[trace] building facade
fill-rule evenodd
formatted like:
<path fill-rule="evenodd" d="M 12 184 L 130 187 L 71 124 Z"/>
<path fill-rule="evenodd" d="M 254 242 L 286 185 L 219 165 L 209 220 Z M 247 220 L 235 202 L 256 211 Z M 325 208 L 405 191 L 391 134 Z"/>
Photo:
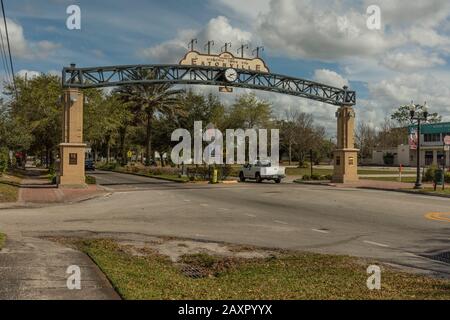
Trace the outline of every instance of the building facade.
<path fill-rule="evenodd" d="M 450 167 L 450 153 L 444 146 L 444 140 L 446 136 L 450 136 L 450 122 L 445 123 L 429 124 L 421 124 L 421 129 L 420 144 L 421 148 L 420 157 L 420 162 L 421 166 L 429 166 L 434 165 Z M 377 149 L 373 151 L 371 165 L 383 165 L 390 164 L 390 157 L 392 160 L 392 165 L 399 166 L 399 165 L 408 166 L 416 166 L 417 160 L 417 152 L 416 148 L 417 140 L 417 126 L 409 126 L 409 145 L 401 145 L 396 147 L 381 149 Z"/>

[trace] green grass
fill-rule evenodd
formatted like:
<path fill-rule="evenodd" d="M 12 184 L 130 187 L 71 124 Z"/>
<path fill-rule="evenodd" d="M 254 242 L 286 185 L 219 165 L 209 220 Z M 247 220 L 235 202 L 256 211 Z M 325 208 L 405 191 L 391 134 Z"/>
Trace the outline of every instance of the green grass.
<path fill-rule="evenodd" d="M 164 180 L 183 183 L 189 182 L 189 179 L 186 177 L 180 177 L 177 175 L 145 175 L 152 178 Z"/>
<path fill-rule="evenodd" d="M 87 175 L 85 178 L 85 180 L 86 184 L 91 185 L 95 185 L 96 183 L 96 178 L 92 176 Z"/>
<path fill-rule="evenodd" d="M 399 180 L 398 176 L 396 177 L 363 177 L 359 179 L 366 180 L 385 181 L 392 181 L 399 182 Z M 401 182 L 408 183 L 413 183 L 417 180 L 416 179 L 415 177 L 402 177 L 402 178 Z"/>
<path fill-rule="evenodd" d="M 16 202 L 19 195 L 19 187 L 16 185 L 12 183 L 0 180 L 0 203 L 3 202 Z"/>
<path fill-rule="evenodd" d="M 2 233 L 0 233 L 0 250 L 2 249 L 5 243 L 6 239 L 6 235 Z"/>
<path fill-rule="evenodd" d="M 442 190 L 442 186 L 437 186 L 436 192 L 435 190 L 434 192 L 434 188 L 425 188 L 419 191 L 419 192 L 424 193 L 441 194 L 450 195 L 450 185 L 447 185 L 446 189 Z"/>
<path fill-rule="evenodd" d="M 399 272 L 383 266 L 382 279 L 382 291 L 369 291 L 366 286 L 367 275 L 365 270 L 372 262 L 346 256 L 324 255 L 308 253 L 284 253 L 279 257 L 246 260 L 237 258 L 222 258 L 205 254 L 184 256 L 182 262 L 193 267 L 201 268 L 204 277 L 194 279 L 186 276 L 167 258 L 151 251 L 146 251 L 147 256 L 133 256 L 112 240 L 88 240 L 78 243 L 80 249 L 87 253 L 108 277 L 119 294 L 126 299 L 450 299 L 450 282 Z"/>

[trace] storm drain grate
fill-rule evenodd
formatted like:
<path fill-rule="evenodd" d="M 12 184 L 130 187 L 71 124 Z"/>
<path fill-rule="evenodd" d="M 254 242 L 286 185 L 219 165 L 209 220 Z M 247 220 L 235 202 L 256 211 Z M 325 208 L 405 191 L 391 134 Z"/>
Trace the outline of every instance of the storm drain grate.
<path fill-rule="evenodd" d="M 182 264 L 180 267 L 181 272 L 187 277 L 195 279 L 203 278 L 206 277 L 207 273 L 203 268 L 187 265 Z"/>
<path fill-rule="evenodd" d="M 448 252 L 444 252 L 434 255 L 429 255 L 425 257 L 432 259 L 433 260 L 434 260 L 450 264 L 450 251 L 446 251 Z"/>

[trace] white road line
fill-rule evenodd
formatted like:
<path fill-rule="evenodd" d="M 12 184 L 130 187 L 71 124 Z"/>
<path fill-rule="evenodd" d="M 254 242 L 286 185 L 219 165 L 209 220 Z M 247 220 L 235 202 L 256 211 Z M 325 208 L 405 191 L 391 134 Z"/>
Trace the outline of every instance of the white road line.
<path fill-rule="evenodd" d="M 329 231 L 317 229 L 311 229 L 312 231 L 321 233 L 328 234 L 329 232 Z"/>
<path fill-rule="evenodd" d="M 274 220 L 274 222 L 279 224 L 288 225 L 288 223 L 283 221 L 278 220 Z"/>
<path fill-rule="evenodd" d="M 187 202 L 191 202 L 191 200 L 185 199 L 182 201 Z"/>
<path fill-rule="evenodd" d="M 370 241 L 364 240 L 363 242 L 367 244 L 369 244 L 381 247 L 389 247 L 389 245 L 384 244 Z"/>
<path fill-rule="evenodd" d="M 229 211 L 232 209 L 226 208 L 219 208 L 219 210 L 225 211 Z"/>
<path fill-rule="evenodd" d="M 255 218 L 258 216 L 251 214 L 244 214 L 249 217 Z"/>
<path fill-rule="evenodd" d="M 210 205 L 206 204 L 200 204 L 200 206 L 204 207 L 208 207 Z"/>

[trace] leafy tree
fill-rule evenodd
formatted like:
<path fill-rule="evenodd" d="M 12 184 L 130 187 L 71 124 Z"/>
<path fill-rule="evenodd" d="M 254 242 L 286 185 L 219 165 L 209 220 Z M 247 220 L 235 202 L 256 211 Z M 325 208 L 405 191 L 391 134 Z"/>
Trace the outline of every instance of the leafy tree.
<path fill-rule="evenodd" d="M 62 111 L 60 99 L 62 91 L 61 86 L 61 82 L 58 76 L 47 74 L 42 74 L 30 79 L 23 77 L 16 77 L 17 95 L 15 93 L 11 84 L 6 85 L 4 91 L 5 95 L 9 97 L 7 104 L 8 111 L 11 121 L 11 125 L 18 124 L 20 129 L 19 136 L 15 142 L 15 147 L 22 147 L 25 152 L 44 155 L 45 161 L 47 165 L 52 164 L 54 155 L 60 142 L 61 134 Z"/>
<path fill-rule="evenodd" d="M 227 121 L 227 128 L 240 128 L 244 129 L 253 128 L 255 129 L 262 128 L 266 129 L 270 127 L 272 115 L 271 104 L 265 101 L 261 101 L 257 99 L 254 93 L 240 95 L 231 107 L 228 114 Z"/>
<path fill-rule="evenodd" d="M 359 155 L 362 160 L 372 157 L 372 153 L 377 145 L 377 133 L 375 129 L 370 126 L 367 123 L 359 122 L 355 131 L 355 137 L 356 147 L 360 150 Z"/>
<path fill-rule="evenodd" d="M 411 122 L 410 115 L 410 106 L 408 105 L 403 105 L 405 106 L 400 106 L 391 116 L 391 120 L 393 120 L 400 126 L 404 127 L 408 126 Z M 441 116 L 437 113 L 429 113 L 428 116 L 428 121 L 431 123 L 438 123 L 442 121 L 442 116 Z M 415 110 L 417 112 L 423 112 L 423 106 L 417 106 Z"/>
<path fill-rule="evenodd" d="M 136 125 L 142 125 L 146 128 L 145 139 L 145 147 L 146 165 L 151 164 L 152 148 L 152 142 L 153 126 L 155 118 L 158 114 L 167 114 L 174 115 L 183 111 L 181 107 L 180 94 L 184 91 L 173 88 L 173 85 L 169 84 L 159 84 L 155 85 L 139 84 L 141 85 L 126 86 L 119 88 L 116 92 L 120 95 L 120 99 L 129 107 L 134 117 L 134 121 Z M 145 78 L 150 79 L 154 78 L 154 74 L 146 72 L 143 76 Z"/>

